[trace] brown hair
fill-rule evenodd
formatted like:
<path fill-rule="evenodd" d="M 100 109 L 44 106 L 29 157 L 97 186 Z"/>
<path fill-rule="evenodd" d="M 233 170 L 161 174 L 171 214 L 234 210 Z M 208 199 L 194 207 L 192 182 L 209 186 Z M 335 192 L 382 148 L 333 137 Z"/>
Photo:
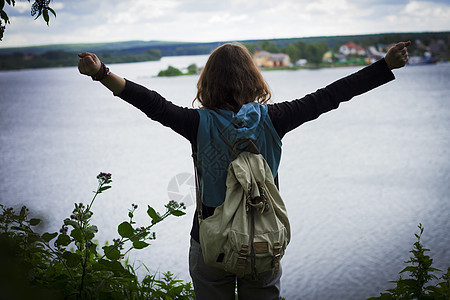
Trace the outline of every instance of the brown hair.
<path fill-rule="evenodd" d="M 217 109 L 230 109 L 237 113 L 243 104 L 257 101 L 262 104 L 267 103 L 271 96 L 269 88 L 254 62 L 248 50 L 242 45 L 238 43 L 233 43 L 220 46 L 212 52 L 200 76 L 197 86 L 198 91 L 194 103 L 197 99 L 201 104 L 202 108 Z"/>

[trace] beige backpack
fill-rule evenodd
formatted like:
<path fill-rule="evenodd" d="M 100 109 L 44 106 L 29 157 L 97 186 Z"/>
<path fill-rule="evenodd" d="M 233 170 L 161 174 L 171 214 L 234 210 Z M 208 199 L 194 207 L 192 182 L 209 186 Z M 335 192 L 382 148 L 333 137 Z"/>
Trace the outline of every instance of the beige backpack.
<path fill-rule="evenodd" d="M 252 140 L 246 140 L 245 142 L 252 144 L 254 151 L 243 151 L 236 154 L 236 144 L 232 149 L 232 160 L 229 166 L 226 183 L 226 195 L 224 203 L 216 208 L 213 215 L 205 219 L 201 219 L 201 203 L 197 203 L 199 211 L 200 239 L 204 260 L 207 265 L 220 268 L 233 273 L 239 278 L 251 273 L 255 278 L 260 273 L 271 270 L 278 272 L 280 261 L 290 240 L 290 227 L 284 203 L 275 184 L 270 168 L 262 155 L 258 153 L 256 146 Z"/>

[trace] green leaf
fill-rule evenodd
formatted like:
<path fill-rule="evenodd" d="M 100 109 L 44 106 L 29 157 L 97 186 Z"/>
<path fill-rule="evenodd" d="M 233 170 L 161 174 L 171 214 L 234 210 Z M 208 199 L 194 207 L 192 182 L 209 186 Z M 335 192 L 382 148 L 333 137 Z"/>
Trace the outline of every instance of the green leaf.
<path fill-rule="evenodd" d="M 93 232 L 86 232 L 85 234 L 86 240 L 90 241 L 91 240 L 93 239 L 95 235 L 94 234 Z"/>
<path fill-rule="evenodd" d="M 88 210 L 88 211 L 85 212 L 82 216 L 82 220 L 86 221 L 87 220 L 88 220 L 92 217 L 93 213 L 93 212 Z"/>
<path fill-rule="evenodd" d="M 22 206 L 20 213 L 20 217 L 21 219 L 25 218 L 26 214 L 26 208 L 27 210 L 26 206 Z"/>
<path fill-rule="evenodd" d="M 180 210 L 175 210 L 171 211 L 171 214 L 175 216 L 182 216 L 186 214 L 186 213 Z"/>
<path fill-rule="evenodd" d="M 118 233 L 124 238 L 129 238 L 133 236 L 134 234 L 134 230 L 129 222 L 125 221 L 119 225 L 118 228 Z"/>
<path fill-rule="evenodd" d="M 142 249 L 148 246 L 149 246 L 149 244 L 143 241 L 134 241 L 133 243 L 133 247 L 136 249 Z"/>
<path fill-rule="evenodd" d="M 93 265 L 94 270 L 105 271 L 112 271 L 114 274 L 114 276 L 119 276 L 125 273 L 126 273 L 126 271 L 120 262 L 116 261 L 110 261 L 102 259 L 98 261 L 98 263 Z M 104 299 L 108 299 L 110 298 L 106 298 Z"/>
<path fill-rule="evenodd" d="M 41 220 L 36 218 L 32 218 L 31 220 L 30 218 L 30 224 L 31 226 L 35 226 L 39 224 L 41 221 Z"/>
<path fill-rule="evenodd" d="M 149 215 L 152 220 L 153 225 L 155 223 L 157 223 L 160 219 L 160 217 L 156 212 L 151 206 L 148 206 L 147 214 Z"/>
<path fill-rule="evenodd" d="M 401 279 L 403 280 L 399 280 L 397 284 L 398 284 L 398 286 L 402 285 L 403 286 L 407 286 L 408 288 L 412 288 L 416 287 L 418 283 L 417 282 L 416 280 L 412 279 Z"/>
<path fill-rule="evenodd" d="M 104 271 L 108 270 L 108 263 L 110 262 L 104 259 L 99 259 L 97 263 L 94 263 L 92 264 L 93 270 L 98 271 Z"/>
<path fill-rule="evenodd" d="M 57 244 L 61 246 L 66 246 L 70 244 L 71 242 L 71 240 L 69 236 L 65 234 L 61 234 L 57 237 L 59 238 L 55 241 L 55 244 Z"/>
<path fill-rule="evenodd" d="M 91 233 L 97 233 L 98 231 L 98 227 L 94 225 L 90 226 L 86 229 L 86 232 Z"/>
<path fill-rule="evenodd" d="M 22 231 L 26 232 L 27 230 L 27 228 L 26 227 L 12 226 L 11 225 L 11 229 L 14 230 L 18 231 Z"/>
<path fill-rule="evenodd" d="M 82 242 L 83 239 L 83 235 L 81 229 L 77 228 L 76 228 L 72 230 L 70 235 L 74 238 L 76 242 Z"/>
<path fill-rule="evenodd" d="M 115 260 L 113 261 L 120 259 L 120 251 L 116 248 L 118 247 L 112 246 L 104 246 L 103 249 L 106 257 L 111 260 Z"/>
<path fill-rule="evenodd" d="M 56 232 L 51 234 L 47 232 L 45 233 L 40 237 L 46 242 L 49 242 L 57 236 L 59 234 Z"/>
<path fill-rule="evenodd" d="M 442 272 L 442 270 L 432 267 L 429 267 L 428 271 L 431 272 L 436 272 L 434 271 Z"/>
<path fill-rule="evenodd" d="M 66 225 L 70 225 L 75 228 L 80 228 L 79 224 L 75 221 L 67 218 L 64 220 L 64 224 Z"/>
<path fill-rule="evenodd" d="M 132 242 L 145 239 L 149 234 L 149 232 L 145 230 L 141 231 L 137 233 L 132 237 L 130 239 Z"/>
<path fill-rule="evenodd" d="M 105 186 L 101 187 L 98 191 L 98 193 L 100 193 L 111 188 L 113 186 Z"/>
<path fill-rule="evenodd" d="M 2 10 L 1 13 L 1 17 L 5 22 L 7 25 L 9 22 L 9 18 L 7 14 Z"/>
<path fill-rule="evenodd" d="M 128 215 L 129 218 L 133 218 L 134 216 L 135 215 L 131 212 L 129 212 Z"/>
<path fill-rule="evenodd" d="M 97 263 L 93 263 L 93 265 L 92 266 L 95 271 L 112 271 L 114 272 L 120 269 L 121 268 L 117 265 L 119 264 L 120 265 L 122 270 L 123 270 L 123 267 L 119 262 L 115 261 L 111 261 L 103 259 L 99 259 Z"/>
<path fill-rule="evenodd" d="M 47 24 L 48 26 L 49 24 L 49 14 L 47 9 L 44 9 L 43 12 L 43 17 Z"/>
<path fill-rule="evenodd" d="M 398 273 L 411 272 L 411 273 L 414 272 L 416 269 L 416 267 L 412 266 L 408 266 L 406 267 Z"/>
<path fill-rule="evenodd" d="M 81 261 L 81 257 L 79 254 L 73 253 L 69 251 L 65 251 L 62 256 L 66 261 L 67 266 L 70 267 L 76 267 Z"/>
<path fill-rule="evenodd" d="M 440 290 L 440 288 L 436 286 L 428 286 L 423 288 L 426 290 L 428 290 L 434 292 L 439 292 Z"/>
<path fill-rule="evenodd" d="M 48 9 L 55 17 L 56 19 L 56 13 L 52 8 L 48 7 Z"/>

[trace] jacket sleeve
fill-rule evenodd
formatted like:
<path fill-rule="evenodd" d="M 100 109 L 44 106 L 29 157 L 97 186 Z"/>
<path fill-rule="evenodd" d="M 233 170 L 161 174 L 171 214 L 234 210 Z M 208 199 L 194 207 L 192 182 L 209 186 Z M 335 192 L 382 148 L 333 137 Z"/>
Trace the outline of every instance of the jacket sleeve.
<path fill-rule="evenodd" d="M 176 105 L 167 100 L 158 93 L 133 82 L 126 80 L 125 88 L 119 96 L 121 98 L 142 111 L 151 119 L 160 123 L 165 126 L 169 127 L 190 141 L 195 143 L 196 139 L 199 121 L 199 117 L 198 112 L 194 109 L 187 108 Z"/>
<path fill-rule="evenodd" d="M 329 85 L 303 97 L 292 101 L 287 101 L 268 105 L 270 118 L 277 132 L 281 138 L 288 132 L 296 128 L 305 122 L 316 119 L 322 114 L 338 107 L 341 102 L 347 101 L 356 96 L 371 90 L 392 80 L 395 79 L 394 75 L 388 67 L 384 59 L 381 59 L 376 62 L 364 68 L 357 72 L 336 81 Z"/>

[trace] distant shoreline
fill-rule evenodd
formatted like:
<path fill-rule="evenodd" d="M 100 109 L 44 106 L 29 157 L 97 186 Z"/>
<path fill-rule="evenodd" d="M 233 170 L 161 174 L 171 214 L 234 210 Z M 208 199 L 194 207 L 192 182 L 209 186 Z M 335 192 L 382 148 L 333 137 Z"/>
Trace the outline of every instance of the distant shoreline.
<path fill-rule="evenodd" d="M 77 54 L 85 51 L 94 52 L 106 63 L 125 63 L 151 61 L 158 60 L 162 57 L 175 56 L 208 55 L 217 47 L 231 41 L 211 42 L 207 43 L 155 41 L 128 41 L 124 42 L 106 43 L 68 44 L 22 47 L 0 48 L 0 71 L 61 67 L 72 67 L 77 65 L 78 61 Z M 418 32 L 352 35 L 293 38 L 257 40 L 247 40 L 237 41 L 245 45 L 264 43 L 272 44 L 281 52 L 290 46 L 300 42 L 307 45 L 314 44 L 325 44 L 332 49 L 349 42 L 365 45 L 387 44 L 403 40 L 419 41 L 442 40 L 447 48 L 440 60 L 450 60 L 449 48 L 450 30 L 441 32 Z M 287 69 L 300 69 L 306 67 L 302 66 Z M 341 67 L 335 65 L 327 67 Z"/>

